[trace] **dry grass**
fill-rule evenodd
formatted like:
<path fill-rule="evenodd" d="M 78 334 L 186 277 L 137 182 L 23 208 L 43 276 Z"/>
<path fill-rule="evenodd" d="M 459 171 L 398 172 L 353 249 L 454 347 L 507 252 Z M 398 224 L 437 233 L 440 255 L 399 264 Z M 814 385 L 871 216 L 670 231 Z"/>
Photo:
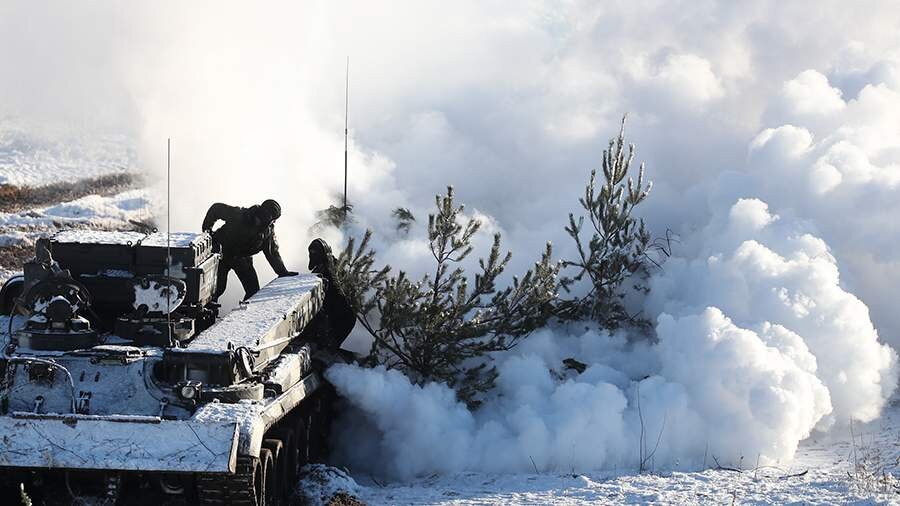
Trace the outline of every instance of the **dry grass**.
<path fill-rule="evenodd" d="M 900 491 L 900 479 L 896 476 L 900 469 L 900 456 L 895 455 L 873 439 L 867 442 L 862 434 L 858 436 L 853 432 L 853 424 L 851 420 L 851 456 L 852 471 L 847 473 L 851 490 L 859 494 L 880 496 L 885 495 L 896 496 Z"/>
<path fill-rule="evenodd" d="M 0 267 L 16 271 L 21 270 L 23 264 L 33 256 L 34 252 L 34 247 L 29 244 L 19 244 L 10 246 L 0 247 Z"/>
<path fill-rule="evenodd" d="M 110 195 L 135 187 L 139 181 L 137 175 L 126 173 L 109 175 L 86 179 L 71 183 L 56 183 L 44 186 L 34 187 L 22 187 L 11 185 L 0 185 L 0 212 L 13 212 L 21 210 L 75 199 L 93 194 Z"/>

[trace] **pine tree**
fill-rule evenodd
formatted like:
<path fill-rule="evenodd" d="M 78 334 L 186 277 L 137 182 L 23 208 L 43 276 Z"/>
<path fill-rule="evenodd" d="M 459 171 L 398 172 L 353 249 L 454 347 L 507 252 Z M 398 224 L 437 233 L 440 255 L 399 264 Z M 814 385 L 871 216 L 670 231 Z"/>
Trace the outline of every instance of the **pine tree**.
<path fill-rule="evenodd" d="M 349 203 L 341 206 L 330 205 L 328 208 L 316 211 L 315 215 L 317 220 L 311 227 L 311 231 L 316 233 L 327 227 L 341 228 L 345 225 L 354 221 L 352 215 L 353 206 Z"/>
<path fill-rule="evenodd" d="M 464 206 L 456 206 L 452 187 L 445 196 L 436 196 L 436 212 L 428 218 L 428 238 L 430 251 L 435 262 L 434 271 L 417 280 L 412 279 L 402 270 L 391 276 L 388 267 L 378 271 L 373 270 L 374 252 L 366 249 L 368 233 L 356 250 L 349 243 L 337 263 L 343 289 L 359 312 L 359 320 L 374 339 L 368 362 L 402 370 L 416 382 L 441 381 L 456 389 L 458 396 L 472 406 L 477 405 L 477 394 L 492 387 L 496 374 L 488 353 L 510 349 L 533 330 L 542 326 L 553 316 L 560 265 L 552 262 L 552 247 L 548 244 L 540 260 L 520 278 L 515 276 L 510 286 L 499 290 L 496 283 L 511 259 L 511 252 L 501 253 L 501 234 L 495 234 L 489 254 L 478 261 L 479 270 L 471 281 L 460 265 L 474 250 L 472 241 L 482 224 L 475 218 L 463 219 Z"/>
<path fill-rule="evenodd" d="M 372 235 L 371 231 L 367 230 L 357 246 L 355 238 L 350 237 L 345 247 L 337 257 L 331 271 L 338 286 L 357 315 L 366 315 L 376 308 L 375 298 L 379 288 L 383 285 L 391 269 L 391 266 L 385 266 L 380 269 L 375 269 L 375 252 L 369 246 Z"/>
<path fill-rule="evenodd" d="M 397 221 L 396 225 L 396 229 L 398 233 L 408 234 L 414 222 L 416 221 L 414 216 L 410 210 L 406 208 L 398 207 L 392 213 L 392 217 Z"/>
<path fill-rule="evenodd" d="M 585 217 L 569 214 L 569 223 L 565 230 L 576 242 L 578 259 L 562 261 L 564 268 L 574 269 L 574 275 L 563 277 L 559 282 L 568 293 L 576 283 L 585 279 L 590 285 L 586 295 L 561 302 L 559 314 L 564 319 L 590 318 L 609 328 L 615 328 L 626 322 L 635 321 L 624 308 L 622 287 L 623 283 L 646 267 L 649 258 L 647 254 L 652 242 L 642 219 L 632 216 L 635 207 L 646 199 L 653 183 L 644 184 L 644 164 L 640 165 L 636 184 L 628 175 L 634 156 L 635 145 L 629 144 L 626 157 L 625 142 L 625 119 L 624 116 L 618 137 L 610 140 L 608 149 L 603 152 L 602 168 L 604 181 L 598 189 L 597 170 L 592 170 L 584 195 L 578 201 L 587 215 L 590 228 L 585 230 Z M 588 238 L 586 243 L 582 231 Z"/>

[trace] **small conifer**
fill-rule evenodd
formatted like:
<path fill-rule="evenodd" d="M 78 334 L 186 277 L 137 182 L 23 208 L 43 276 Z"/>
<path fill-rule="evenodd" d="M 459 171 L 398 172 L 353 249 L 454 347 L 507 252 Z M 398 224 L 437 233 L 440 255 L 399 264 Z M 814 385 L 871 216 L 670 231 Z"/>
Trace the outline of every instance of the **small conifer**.
<path fill-rule="evenodd" d="M 461 264 L 473 251 L 473 238 L 482 225 L 476 218 L 463 219 L 464 206 L 455 204 L 451 186 L 445 195 L 435 196 L 436 212 L 429 216 L 427 228 L 429 248 L 434 261 L 434 272 L 414 280 L 401 270 L 391 276 L 390 267 L 374 270 L 374 251 L 368 248 L 370 233 L 366 235 L 357 247 L 350 241 L 338 259 L 339 282 L 359 315 L 359 321 L 374 338 L 368 362 L 402 370 L 416 382 L 439 381 L 455 388 L 461 399 L 474 407 L 478 394 L 492 387 L 496 374 L 488 353 L 512 348 L 528 333 L 544 325 L 554 312 L 560 265 L 552 262 L 552 247 L 548 244 L 540 260 L 521 277 L 514 277 L 510 286 L 498 289 L 497 282 L 511 259 L 511 252 L 502 253 L 500 234 L 495 234 L 487 256 L 478 260 L 478 272 L 469 278 Z"/>
<path fill-rule="evenodd" d="M 645 229 L 644 221 L 633 216 L 634 209 L 647 198 L 653 183 L 644 184 L 644 164 L 640 165 L 636 183 L 628 175 L 634 156 L 634 144 L 628 145 L 627 156 L 625 145 L 625 117 L 618 136 L 610 140 L 608 149 L 604 150 L 602 163 L 603 181 L 598 185 L 596 169 L 592 170 L 584 195 L 578 201 L 587 215 L 589 227 L 585 227 L 585 217 L 569 213 L 569 222 L 565 229 L 576 243 L 578 258 L 563 261 L 563 267 L 575 273 L 561 278 L 561 286 L 570 293 L 574 284 L 584 280 L 590 284 L 587 291 L 583 296 L 561 301 L 559 315 L 564 319 L 590 318 L 610 329 L 634 320 L 623 304 L 622 284 L 645 268 L 649 259 L 647 253 L 651 246 L 650 233 Z"/>

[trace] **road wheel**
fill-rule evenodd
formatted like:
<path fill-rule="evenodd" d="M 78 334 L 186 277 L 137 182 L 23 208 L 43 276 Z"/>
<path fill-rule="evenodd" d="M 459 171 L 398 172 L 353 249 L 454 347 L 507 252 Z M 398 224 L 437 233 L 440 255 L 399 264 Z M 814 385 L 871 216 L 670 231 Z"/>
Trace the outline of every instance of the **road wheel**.
<path fill-rule="evenodd" d="M 289 428 L 275 430 L 274 435 L 283 442 L 284 467 L 283 494 L 284 504 L 287 504 L 291 495 L 295 489 L 298 478 L 298 452 L 297 441 L 294 430 Z"/>
<path fill-rule="evenodd" d="M 327 388 L 314 399 L 313 408 L 309 414 L 308 423 L 308 431 L 307 429 L 309 450 L 308 452 L 309 460 L 313 462 L 323 462 L 327 457 L 329 450 L 329 446 L 330 428 L 332 420 L 332 398 Z"/>
<path fill-rule="evenodd" d="M 262 500 L 258 502 L 259 506 L 271 506 L 276 504 L 276 499 L 278 495 L 277 478 L 277 470 L 272 452 L 266 448 L 260 449 L 260 466 L 261 470 L 260 477 L 260 484 L 259 493 L 257 497 Z"/>
<path fill-rule="evenodd" d="M 286 455 L 284 451 L 284 446 L 281 440 L 273 438 L 268 438 L 263 441 L 263 447 L 272 453 L 274 464 L 274 480 L 275 488 L 272 489 L 272 500 L 268 505 L 273 506 L 282 504 L 284 485 L 286 478 Z"/>
<path fill-rule="evenodd" d="M 298 460 L 297 459 L 298 476 L 299 478 L 299 469 L 310 462 L 310 436 L 309 432 L 308 415 L 303 416 L 298 418 L 295 431 L 297 448 Z"/>

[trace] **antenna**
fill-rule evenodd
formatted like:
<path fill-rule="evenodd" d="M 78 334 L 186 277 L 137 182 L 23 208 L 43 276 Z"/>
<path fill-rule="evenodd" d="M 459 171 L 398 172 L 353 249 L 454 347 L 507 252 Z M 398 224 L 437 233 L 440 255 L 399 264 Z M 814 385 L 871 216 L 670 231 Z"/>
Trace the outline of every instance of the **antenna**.
<path fill-rule="evenodd" d="M 171 190 L 171 139 L 167 137 L 167 178 L 166 182 L 167 188 L 167 197 L 166 201 L 167 209 L 166 242 L 166 274 L 168 286 L 166 292 L 166 300 L 167 330 L 169 342 L 171 342 L 172 337 L 171 316 L 171 310 L 170 306 L 172 293 L 172 287 L 170 274 L 171 266 L 171 228 L 170 224 L 171 220 L 171 200 L 170 196 Z"/>
<path fill-rule="evenodd" d="M 346 213 L 348 209 L 347 206 L 347 189 L 348 167 L 348 133 L 349 111 L 349 56 L 347 56 L 346 64 L 345 87 L 345 140 L 344 163 L 344 182 L 343 205 L 342 210 Z"/>

